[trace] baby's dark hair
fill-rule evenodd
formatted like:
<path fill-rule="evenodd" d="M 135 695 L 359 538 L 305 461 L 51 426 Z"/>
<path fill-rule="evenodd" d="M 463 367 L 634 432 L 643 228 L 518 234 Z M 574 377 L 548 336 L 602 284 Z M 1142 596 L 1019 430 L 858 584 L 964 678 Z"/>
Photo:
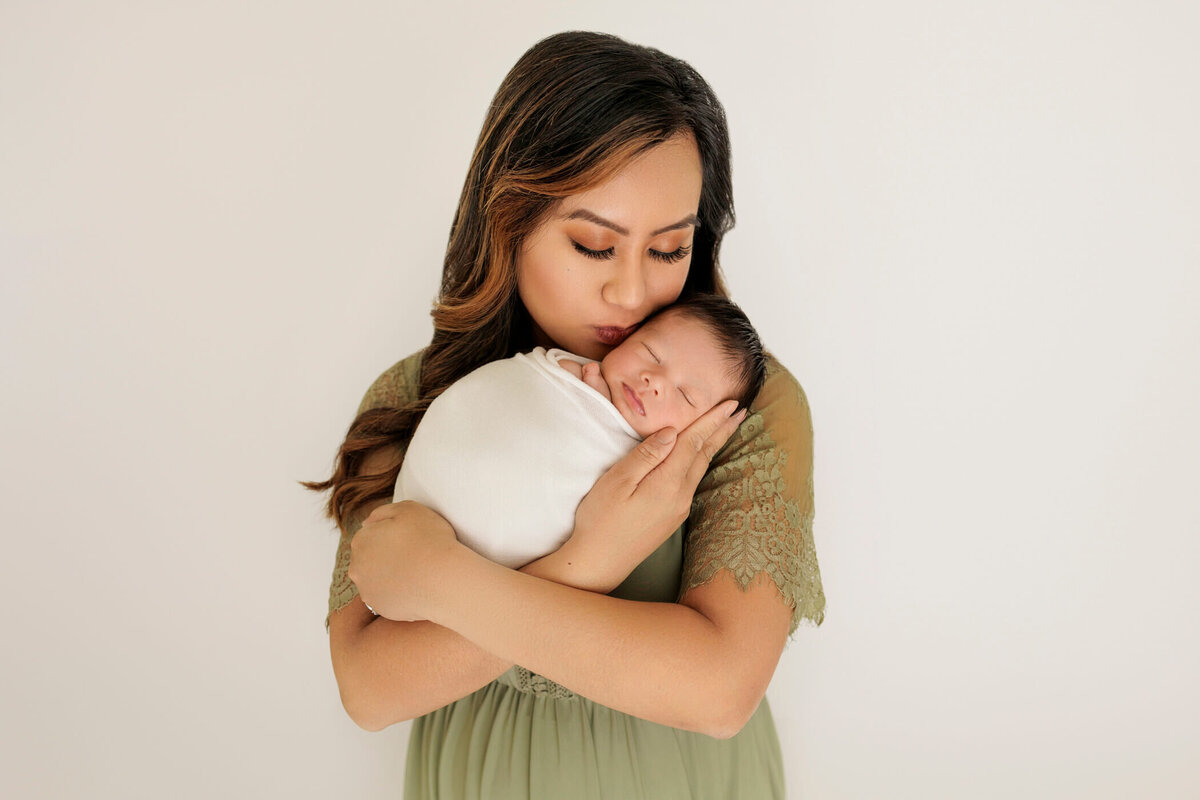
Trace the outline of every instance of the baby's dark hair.
<path fill-rule="evenodd" d="M 735 397 L 740 408 L 747 408 L 762 388 L 766 371 L 766 354 L 760 339 L 745 313 L 728 298 L 713 294 L 695 294 L 680 299 L 675 303 L 658 311 L 645 322 L 670 313 L 678 313 L 701 324 L 714 335 L 722 352 L 728 359 L 730 376 L 734 381 L 738 393 Z"/>

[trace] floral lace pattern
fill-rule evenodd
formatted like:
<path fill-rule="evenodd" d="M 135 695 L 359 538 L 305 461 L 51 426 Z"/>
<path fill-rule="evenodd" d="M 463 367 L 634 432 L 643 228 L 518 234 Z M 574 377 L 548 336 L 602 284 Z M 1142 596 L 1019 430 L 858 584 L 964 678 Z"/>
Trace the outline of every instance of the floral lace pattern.
<path fill-rule="evenodd" d="M 700 483 L 690 511 L 681 595 L 712 580 L 720 570 L 728 570 L 743 591 L 761 574 L 772 581 L 793 612 L 790 632 L 794 633 L 802 620 L 818 626 L 824 618 L 825 599 L 813 539 L 812 429 L 807 401 L 800 386 L 781 366 L 771 360 L 767 380 L 749 415 Z"/>
<path fill-rule="evenodd" d="M 514 666 L 507 675 L 513 686 L 520 691 L 529 694 L 549 695 L 555 699 L 568 699 L 576 697 L 575 693 L 557 683 L 530 671 L 524 667 Z"/>
<path fill-rule="evenodd" d="M 357 522 L 350 526 L 345 535 L 341 536 L 337 549 L 329 594 L 328 611 L 325 621 L 325 626 L 328 631 L 330 615 L 345 606 L 358 596 L 358 589 L 348 575 L 351 554 L 350 549 L 351 540 L 362 523 Z"/>

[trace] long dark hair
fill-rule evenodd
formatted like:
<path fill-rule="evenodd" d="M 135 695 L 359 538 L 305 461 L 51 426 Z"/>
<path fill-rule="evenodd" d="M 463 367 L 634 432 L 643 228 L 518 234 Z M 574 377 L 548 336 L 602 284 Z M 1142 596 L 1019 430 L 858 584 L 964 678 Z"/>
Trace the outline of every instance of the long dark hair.
<path fill-rule="evenodd" d="M 727 293 L 719 273 L 719 248 L 724 235 L 734 224 L 730 145 L 724 110 L 706 82 L 689 64 L 651 48 L 632 44 L 612 35 L 568 31 L 548 37 L 531 47 L 508 73 L 491 104 L 471 160 L 450 233 L 440 290 L 433 309 L 434 335 L 423 356 L 417 400 L 404 407 L 366 410 L 353 421 L 336 457 L 331 479 L 302 484 L 316 491 L 332 490 L 326 511 L 343 528 L 354 511 L 379 498 L 390 498 L 400 464 L 378 474 L 360 474 L 363 460 L 378 448 L 405 444 L 431 401 L 452 383 L 483 364 L 534 347 L 532 325 L 517 293 L 515 262 L 524 240 L 560 200 L 603 182 L 640 154 L 680 134 L 690 135 L 698 147 L 702 169 L 702 186 L 690 268 L 682 293 Z"/>

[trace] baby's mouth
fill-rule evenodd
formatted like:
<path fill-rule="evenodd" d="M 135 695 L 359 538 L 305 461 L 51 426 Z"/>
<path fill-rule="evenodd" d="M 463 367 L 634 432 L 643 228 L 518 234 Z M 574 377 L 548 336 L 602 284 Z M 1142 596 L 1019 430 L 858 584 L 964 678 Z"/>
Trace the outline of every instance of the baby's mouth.
<path fill-rule="evenodd" d="M 639 398 L 628 385 L 622 384 L 627 404 L 641 416 L 645 417 L 645 412 L 644 407 Z"/>

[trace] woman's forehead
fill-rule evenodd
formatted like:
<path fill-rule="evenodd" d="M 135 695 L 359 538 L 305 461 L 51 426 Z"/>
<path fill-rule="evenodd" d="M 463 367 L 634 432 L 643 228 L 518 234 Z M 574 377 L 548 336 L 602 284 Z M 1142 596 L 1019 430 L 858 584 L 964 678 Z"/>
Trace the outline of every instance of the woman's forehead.
<path fill-rule="evenodd" d="M 605 223 L 615 231 L 624 230 L 628 233 L 649 234 L 696 223 L 701 190 L 702 175 L 698 151 L 691 138 L 676 138 L 653 148 L 634 159 L 606 180 L 581 192 L 564 198 L 558 205 L 557 216 L 563 219 L 579 219 L 596 224 Z"/>

